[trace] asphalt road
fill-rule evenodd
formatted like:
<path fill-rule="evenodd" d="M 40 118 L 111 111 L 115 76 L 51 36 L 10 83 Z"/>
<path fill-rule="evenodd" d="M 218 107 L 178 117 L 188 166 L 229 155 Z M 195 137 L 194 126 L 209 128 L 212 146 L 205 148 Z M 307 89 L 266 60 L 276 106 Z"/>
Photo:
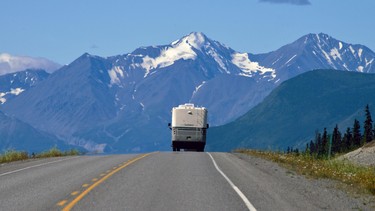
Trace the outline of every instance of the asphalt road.
<path fill-rule="evenodd" d="M 160 153 L 151 154 L 99 156 L 85 156 L 57 158 L 7 164 L 0 167 L 0 210 L 172 210 L 342 210 L 351 210 L 356 209 L 371 210 L 374 208 L 364 204 L 361 200 L 347 195 L 343 192 L 328 186 L 326 182 L 306 179 L 296 175 L 270 162 L 255 158 L 227 153 L 172 152 Z"/>

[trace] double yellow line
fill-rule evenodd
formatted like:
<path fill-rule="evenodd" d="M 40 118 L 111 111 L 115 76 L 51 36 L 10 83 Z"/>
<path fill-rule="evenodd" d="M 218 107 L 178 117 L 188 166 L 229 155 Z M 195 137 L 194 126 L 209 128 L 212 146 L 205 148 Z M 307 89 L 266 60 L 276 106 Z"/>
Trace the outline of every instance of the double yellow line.
<path fill-rule="evenodd" d="M 98 180 L 86 189 L 62 209 L 64 211 L 68 211 L 70 210 L 83 198 L 91 191 L 100 184 L 122 169 L 137 161 L 150 155 L 155 153 L 149 153 L 132 159 L 126 162 L 122 165 L 110 172 L 106 175 L 102 177 L 102 178 Z"/>

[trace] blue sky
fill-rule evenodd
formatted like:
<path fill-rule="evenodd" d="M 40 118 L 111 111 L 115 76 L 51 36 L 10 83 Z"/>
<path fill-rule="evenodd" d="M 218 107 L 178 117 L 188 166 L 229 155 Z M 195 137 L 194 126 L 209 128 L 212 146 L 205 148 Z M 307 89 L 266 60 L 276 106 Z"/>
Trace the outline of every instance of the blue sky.
<path fill-rule="evenodd" d="M 374 11 L 375 5 L 375 0 L 220 0 L 191 0 L 187 1 L 173 0 L 37 0 L 30 1 L 20 0 L 2 0 L 0 4 L 0 53 L 7 53 L 22 56 L 45 57 L 61 64 L 67 64 L 86 52 L 104 57 L 128 53 L 141 46 L 158 45 L 168 44 L 194 31 L 203 32 L 210 38 L 218 41 L 240 52 L 263 53 L 275 50 L 282 46 L 291 42 L 308 33 L 326 33 L 337 39 L 354 44 L 364 44 L 375 52 L 375 29 L 374 25 L 375 15 Z"/>

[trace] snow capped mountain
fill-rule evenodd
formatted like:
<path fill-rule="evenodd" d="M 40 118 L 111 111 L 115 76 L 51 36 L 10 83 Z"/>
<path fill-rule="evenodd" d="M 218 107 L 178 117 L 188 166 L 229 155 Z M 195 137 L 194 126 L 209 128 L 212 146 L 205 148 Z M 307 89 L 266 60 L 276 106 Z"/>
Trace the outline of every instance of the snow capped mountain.
<path fill-rule="evenodd" d="M 169 148 L 169 143 L 165 138 L 170 131 L 164 129 L 171 117 L 170 109 L 182 103 L 191 102 L 208 107 L 213 114 L 210 119 L 212 125 L 223 123 L 247 111 L 253 104 L 264 98 L 269 88 L 263 90 L 272 76 L 273 70 L 263 67 L 249 59 L 248 54 L 242 54 L 208 38 L 203 33 L 192 33 L 168 45 L 140 48 L 128 54 L 105 58 L 91 55 L 86 53 L 70 64 L 61 68 L 34 88 L 27 91 L 2 106 L 4 111 L 19 118 L 40 130 L 57 135 L 70 143 L 79 145 L 89 149 L 98 151 L 119 149 L 133 151 L 151 149 L 155 147 L 163 149 Z M 157 138 L 150 138 L 155 128 L 164 134 Z M 143 130 L 149 128 L 149 132 L 140 134 L 135 132 Z M 236 94 L 244 96 L 236 102 Z M 128 140 L 139 140 L 131 145 Z M 139 139 L 145 140 L 140 144 Z"/>
<path fill-rule="evenodd" d="M 31 87 L 35 86 L 40 82 L 46 79 L 49 75 L 46 71 L 42 70 L 26 70 L 21 72 L 11 73 L 6 75 L 0 76 L 0 104 L 3 104 L 8 100 L 12 99 Z"/>
<path fill-rule="evenodd" d="M 317 34 L 309 34 L 302 37 L 293 43 L 286 45 L 275 51 L 270 53 L 256 56 L 260 64 L 271 68 L 276 69 L 277 75 L 276 80 L 280 79 L 283 81 L 307 71 L 315 69 L 332 69 L 370 73 L 375 73 L 375 68 L 374 63 L 375 53 L 365 46 L 349 44 L 335 39 L 328 35 L 323 33 Z"/>
<path fill-rule="evenodd" d="M 54 62 L 44 58 L 39 58 L 24 56 L 15 56 L 5 53 L 1 53 L 0 56 L 0 75 L 21 71 L 28 69 L 43 69 L 50 73 L 56 70 L 62 66 Z"/>
<path fill-rule="evenodd" d="M 183 60 L 190 60 L 194 61 L 199 60 L 199 62 L 209 63 L 211 65 L 204 65 L 209 67 L 203 70 L 207 76 L 211 77 L 218 74 L 225 73 L 250 77 L 262 75 L 258 78 L 271 78 L 275 77 L 273 69 L 261 66 L 256 62 L 252 62 L 249 58 L 247 53 L 242 53 L 236 52 L 232 49 L 216 41 L 209 39 L 202 33 L 194 32 L 182 38 L 173 42 L 169 45 L 159 46 L 155 46 L 137 49 L 133 53 L 111 58 L 118 67 L 117 70 L 122 70 L 121 66 L 125 66 L 127 70 L 136 69 L 143 69 L 145 77 L 155 73 L 157 71 L 173 65 L 178 61 Z M 118 72 L 117 76 L 122 76 L 120 72 Z M 114 77 L 114 71 L 110 73 Z"/>
<path fill-rule="evenodd" d="M 70 64 L 59 69 L 30 89 L 14 85 L 0 91 L 6 102 L 0 108 L 5 113 L 18 118 L 42 131 L 56 135 L 67 143 L 78 145 L 90 150 L 113 152 L 132 152 L 162 150 L 168 150 L 170 146 L 170 132 L 166 126 L 171 118 L 171 107 L 188 102 L 209 108 L 209 125 L 221 125 L 241 116 L 263 100 L 280 83 L 301 73 L 316 69 L 329 68 L 354 71 L 375 72 L 373 62 L 375 55 L 371 50 L 361 45 L 351 45 L 323 34 L 309 34 L 273 52 L 258 55 L 238 52 L 198 32 L 194 32 L 167 45 L 141 47 L 127 54 L 104 58 L 85 53 Z M 14 98 L 5 98 L 9 95 Z"/>
<path fill-rule="evenodd" d="M 22 116 L 22 120 L 44 131 L 63 136 L 77 130 L 90 126 L 106 119 L 114 117 L 116 110 L 114 107 L 114 97 L 109 90 L 108 84 L 109 82 L 109 75 L 104 71 L 110 67 L 105 60 L 99 57 L 93 57 L 88 54 L 84 54 L 69 65 L 65 66 L 52 74 L 48 79 L 41 82 L 34 88 L 24 92 L 23 94 L 3 105 L 4 109 L 13 113 Z"/>

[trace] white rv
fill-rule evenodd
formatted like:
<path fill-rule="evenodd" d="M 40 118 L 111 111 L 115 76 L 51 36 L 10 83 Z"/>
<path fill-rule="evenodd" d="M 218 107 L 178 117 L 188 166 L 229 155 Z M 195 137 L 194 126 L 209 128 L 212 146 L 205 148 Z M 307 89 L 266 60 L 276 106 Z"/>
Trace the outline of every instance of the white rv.
<path fill-rule="evenodd" d="M 169 123 L 169 126 L 172 131 L 172 147 L 173 151 L 179 151 L 182 149 L 189 151 L 193 150 L 198 151 L 203 151 L 206 143 L 206 131 L 209 126 L 207 123 L 207 109 L 203 107 L 195 107 L 194 104 L 184 104 L 177 107 L 173 107 L 172 112 L 172 123 Z"/>

